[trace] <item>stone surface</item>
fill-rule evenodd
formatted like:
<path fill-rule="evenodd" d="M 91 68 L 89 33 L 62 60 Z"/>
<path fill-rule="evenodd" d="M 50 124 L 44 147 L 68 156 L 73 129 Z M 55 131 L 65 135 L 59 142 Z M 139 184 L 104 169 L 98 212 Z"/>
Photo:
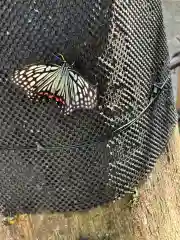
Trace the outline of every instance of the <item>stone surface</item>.
<path fill-rule="evenodd" d="M 180 42 L 175 38 L 178 36 L 180 36 L 180 0 L 162 0 L 163 4 L 163 8 L 164 18 L 165 27 L 166 31 L 168 44 L 170 56 L 175 52 L 179 50 L 180 50 Z M 172 71 L 172 79 L 173 87 L 175 95 L 176 97 L 177 85 L 177 73 L 175 72 L 173 73 Z"/>

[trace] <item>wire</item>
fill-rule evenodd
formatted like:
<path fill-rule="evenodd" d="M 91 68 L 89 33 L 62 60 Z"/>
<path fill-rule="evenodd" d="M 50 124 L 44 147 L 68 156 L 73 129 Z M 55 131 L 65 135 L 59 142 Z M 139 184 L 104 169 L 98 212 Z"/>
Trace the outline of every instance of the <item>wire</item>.
<path fill-rule="evenodd" d="M 159 96 L 167 83 L 169 79 L 169 77 L 167 77 L 163 84 L 160 86 L 154 84 L 153 93 L 154 96 L 152 97 L 151 98 L 149 103 L 148 104 L 141 112 L 138 116 L 132 119 L 132 120 L 118 128 L 113 131 L 111 135 L 107 135 L 103 136 L 103 138 L 95 139 L 90 141 L 85 141 L 81 142 L 78 144 L 66 144 L 68 145 L 63 144 L 59 144 L 59 146 L 55 147 L 45 147 L 41 146 L 38 142 L 36 142 L 36 146 L 17 146 L 16 148 L 10 147 L 4 148 L 0 147 L 0 151 L 11 151 L 28 150 L 47 151 L 52 151 L 63 150 L 71 148 L 75 148 L 75 149 L 84 147 L 97 146 L 97 144 L 103 144 L 107 143 L 110 139 L 110 138 L 114 136 L 114 134 L 118 134 L 132 126 L 135 122 L 141 118 L 141 117 L 149 108 L 155 101 Z"/>
<path fill-rule="evenodd" d="M 155 96 L 151 99 L 149 103 L 142 111 L 138 116 L 126 124 L 120 127 L 114 131 L 114 133 L 119 132 L 119 133 L 123 131 L 121 130 L 126 130 L 128 128 L 134 123 L 141 118 L 141 117 L 149 108 L 155 101 L 158 97 L 162 91 L 167 82 L 168 82 L 169 78 L 167 78 L 162 85 L 163 86 L 160 86 L 154 85 L 155 88 L 153 89 L 158 92 L 154 92 L 155 94 Z"/>

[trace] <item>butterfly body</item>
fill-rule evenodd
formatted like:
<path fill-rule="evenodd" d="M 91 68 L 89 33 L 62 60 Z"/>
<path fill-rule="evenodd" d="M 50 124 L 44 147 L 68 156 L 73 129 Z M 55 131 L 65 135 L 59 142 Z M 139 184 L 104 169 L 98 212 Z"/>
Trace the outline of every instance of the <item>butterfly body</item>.
<path fill-rule="evenodd" d="M 13 81 L 25 91 L 30 99 L 37 100 L 44 98 L 48 100 L 54 100 L 60 105 L 66 106 L 66 111 L 72 111 L 73 109 L 84 108 L 90 109 L 96 107 L 97 97 L 97 89 L 84 79 L 73 67 L 73 66 L 68 64 L 64 59 L 60 64 L 49 64 L 45 65 L 41 64 L 34 65 L 30 65 L 21 70 L 16 70 L 13 76 Z"/>

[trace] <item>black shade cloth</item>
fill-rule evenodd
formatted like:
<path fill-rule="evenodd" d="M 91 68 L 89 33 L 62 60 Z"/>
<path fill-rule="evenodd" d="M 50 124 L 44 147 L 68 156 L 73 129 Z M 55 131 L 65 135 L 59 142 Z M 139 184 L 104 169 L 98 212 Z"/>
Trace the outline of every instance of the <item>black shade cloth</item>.
<path fill-rule="evenodd" d="M 176 119 L 170 76 L 168 68 L 168 54 L 160 0 L 131 0 L 127 1 L 93 0 L 0 0 L 0 132 L 0 201 L 1 211 L 5 213 L 48 211 L 64 211 L 86 209 L 124 196 L 125 192 L 130 192 L 135 185 L 151 171 L 158 157 L 162 152 L 168 140 Z M 95 109 L 77 110 L 67 116 L 62 116 L 56 104 L 51 103 L 43 104 L 31 102 L 23 91 L 11 81 L 11 76 L 14 71 L 28 64 L 40 61 L 46 62 L 52 58 L 52 53 L 63 53 L 69 63 L 74 63 L 79 72 L 93 84 L 98 84 L 98 104 Z M 123 132 L 117 133 L 107 141 L 105 137 L 140 114 L 150 101 L 153 84 L 162 84 L 168 77 L 168 82 L 156 102 L 139 119 Z M 105 140 L 98 143 L 93 140 L 101 138 Z M 84 141 L 85 145 L 71 147 Z M 59 149 L 45 149 L 49 147 L 59 147 Z"/>

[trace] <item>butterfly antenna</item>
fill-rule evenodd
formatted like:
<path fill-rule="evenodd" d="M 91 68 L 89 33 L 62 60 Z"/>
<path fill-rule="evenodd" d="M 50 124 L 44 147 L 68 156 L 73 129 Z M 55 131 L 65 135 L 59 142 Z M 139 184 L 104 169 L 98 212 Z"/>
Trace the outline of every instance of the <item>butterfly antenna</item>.
<path fill-rule="evenodd" d="M 61 58 L 63 62 L 67 62 L 66 61 L 63 55 L 62 54 L 58 54 Z"/>
<path fill-rule="evenodd" d="M 53 53 L 52 53 L 59 61 L 60 57 L 62 61 L 65 62 L 66 62 L 66 61 L 63 55 L 58 53 L 58 55 L 57 55 Z"/>

